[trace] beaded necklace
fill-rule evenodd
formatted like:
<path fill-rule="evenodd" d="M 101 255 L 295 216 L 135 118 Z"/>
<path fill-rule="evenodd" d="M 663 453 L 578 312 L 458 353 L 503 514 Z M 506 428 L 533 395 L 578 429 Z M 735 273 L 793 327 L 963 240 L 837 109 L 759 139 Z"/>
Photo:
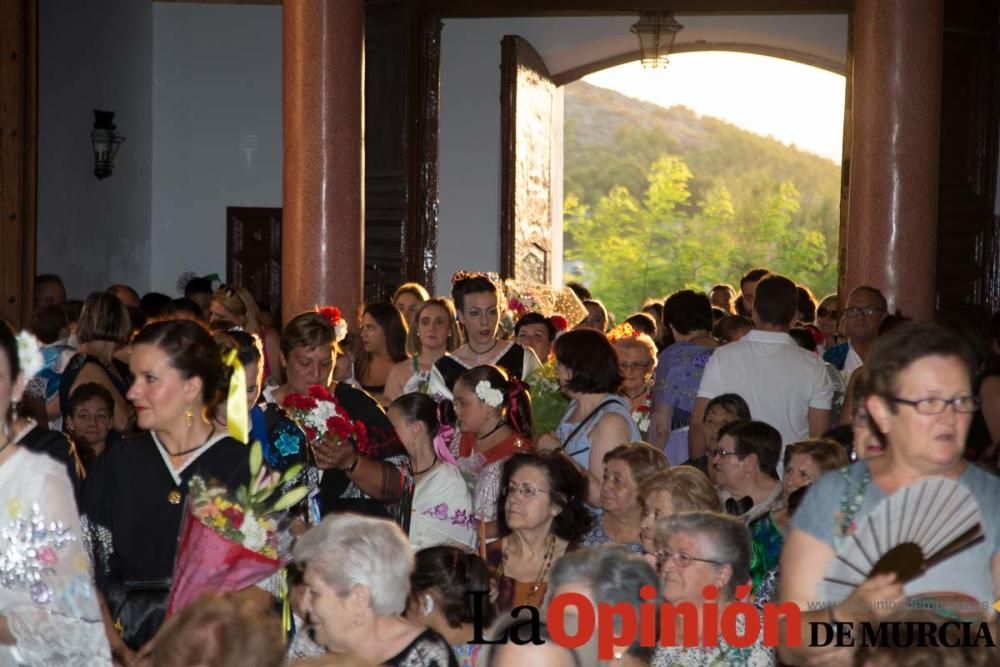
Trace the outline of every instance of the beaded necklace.
<path fill-rule="evenodd" d="M 556 541 L 555 536 L 550 534 L 548 538 L 548 542 L 542 565 L 535 581 L 529 590 L 524 603 L 530 605 L 534 598 L 545 581 L 553 561 Z M 496 577 L 498 581 L 504 576 L 504 569 L 508 556 L 508 550 L 505 544 L 503 551 L 503 557 L 496 573 Z"/>
<path fill-rule="evenodd" d="M 840 509 L 837 516 L 838 522 L 837 526 L 839 537 L 843 538 L 853 533 L 854 519 L 861 507 L 868 487 L 872 480 L 870 467 L 866 466 L 856 493 L 851 495 L 850 465 L 840 469 L 840 473 L 845 482 L 845 488 L 840 501 Z"/>

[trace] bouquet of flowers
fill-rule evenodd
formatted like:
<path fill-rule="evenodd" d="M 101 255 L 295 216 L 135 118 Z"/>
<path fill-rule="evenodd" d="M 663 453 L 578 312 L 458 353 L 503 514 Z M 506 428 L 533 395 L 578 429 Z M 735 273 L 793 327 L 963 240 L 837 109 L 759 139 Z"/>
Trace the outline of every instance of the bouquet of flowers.
<path fill-rule="evenodd" d="M 531 386 L 533 430 L 538 433 L 549 433 L 555 430 L 565 413 L 569 405 L 569 400 L 561 391 L 555 368 L 556 364 L 555 359 L 550 359 L 543 365 L 531 373 L 525 380 Z"/>
<path fill-rule="evenodd" d="M 361 455 L 370 454 L 367 430 L 364 424 L 350 419 L 335 397 L 322 386 L 314 385 L 309 387 L 305 396 L 295 393 L 288 394 L 282 405 L 301 427 L 310 443 L 315 443 L 325 438 L 331 439 L 338 444 L 350 444 Z"/>
<path fill-rule="evenodd" d="M 189 483 L 188 509 L 181 531 L 174 576 L 167 609 L 168 616 L 178 612 L 206 591 L 236 591 L 253 585 L 269 577 L 287 562 L 293 537 L 283 522 L 286 511 L 304 498 L 308 492 L 307 487 L 298 487 L 288 491 L 272 503 L 270 499 L 279 488 L 301 472 L 302 465 L 292 465 L 283 474 L 270 471 L 263 464 L 262 447 L 255 441 L 250 450 L 250 470 L 251 484 L 241 486 L 234 491 L 195 475 Z"/>

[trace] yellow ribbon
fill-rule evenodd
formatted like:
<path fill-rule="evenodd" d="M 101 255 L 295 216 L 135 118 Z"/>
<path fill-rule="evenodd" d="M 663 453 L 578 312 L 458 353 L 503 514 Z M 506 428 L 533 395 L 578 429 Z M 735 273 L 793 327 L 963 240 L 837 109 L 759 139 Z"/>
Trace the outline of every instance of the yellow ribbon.
<path fill-rule="evenodd" d="M 246 444 L 249 439 L 249 411 L 247 403 L 246 378 L 244 369 L 238 358 L 236 349 L 229 351 L 224 358 L 224 363 L 232 369 L 227 398 L 227 424 L 230 435 Z"/>

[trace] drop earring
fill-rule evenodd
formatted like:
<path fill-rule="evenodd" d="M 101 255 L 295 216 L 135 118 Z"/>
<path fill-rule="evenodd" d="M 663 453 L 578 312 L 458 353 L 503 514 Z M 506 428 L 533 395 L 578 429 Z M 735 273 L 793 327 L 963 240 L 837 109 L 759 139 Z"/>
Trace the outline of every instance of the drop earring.
<path fill-rule="evenodd" d="M 430 594 L 425 594 L 422 600 L 421 611 L 424 616 L 428 616 L 434 611 L 435 607 L 434 599 Z"/>
<path fill-rule="evenodd" d="M 189 404 L 184 411 L 184 415 L 185 425 L 190 428 L 194 422 L 194 413 Z"/>

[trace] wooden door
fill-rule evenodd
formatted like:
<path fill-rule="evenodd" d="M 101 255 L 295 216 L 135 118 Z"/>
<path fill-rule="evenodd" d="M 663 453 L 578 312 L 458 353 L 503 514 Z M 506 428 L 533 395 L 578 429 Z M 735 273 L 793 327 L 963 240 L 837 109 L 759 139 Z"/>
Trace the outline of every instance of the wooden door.
<path fill-rule="evenodd" d="M 562 118 L 561 92 L 553 81 L 543 60 L 529 42 L 518 36 L 504 36 L 501 45 L 501 272 L 506 277 L 528 282 L 551 283 L 553 276 L 553 228 L 556 224 L 561 234 L 561 152 Z"/>
<path fill-rule="evenodd" d="M 246 288 L 260 305 L 267 308 L 276 318 L 281 314 L 281 231 L 282 208 L 271 208 L 226 207 L 227 229 L 227 245 L 226 270 L 228 283 Z"/>

